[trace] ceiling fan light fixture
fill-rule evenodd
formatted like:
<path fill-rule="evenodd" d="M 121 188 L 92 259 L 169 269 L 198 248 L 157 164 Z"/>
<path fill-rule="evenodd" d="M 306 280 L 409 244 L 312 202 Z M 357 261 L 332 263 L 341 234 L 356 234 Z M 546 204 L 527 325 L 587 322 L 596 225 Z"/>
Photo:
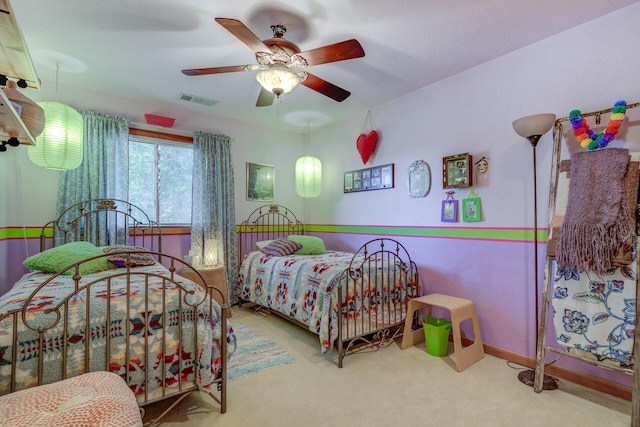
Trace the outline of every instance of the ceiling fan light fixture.
<path fill-rule="evenodd" d="M 264 89 L 277 95 L 278 96 L 284 93 L 288 93 L 294 89 L 301 81 L 301 77 L 296 73 L 283 64 L 273 64 L 272 66 L 264 70 L 259 71 L 256 75 L 256 79 Z"/>

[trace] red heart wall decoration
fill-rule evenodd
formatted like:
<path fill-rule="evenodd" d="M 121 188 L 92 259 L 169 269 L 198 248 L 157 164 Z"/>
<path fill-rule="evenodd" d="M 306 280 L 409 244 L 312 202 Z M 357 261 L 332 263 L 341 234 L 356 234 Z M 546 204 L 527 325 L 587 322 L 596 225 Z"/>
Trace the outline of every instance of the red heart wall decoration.
<path fill-rule="evenodd" d="M 360 134 L 357 139 L 356 146 L 359 153 L 363 162 L 363 165 L 367 163 L 375 147 L 377 140 L 377 133 L 375 130 L 371 130 L 368 135 Z"/>

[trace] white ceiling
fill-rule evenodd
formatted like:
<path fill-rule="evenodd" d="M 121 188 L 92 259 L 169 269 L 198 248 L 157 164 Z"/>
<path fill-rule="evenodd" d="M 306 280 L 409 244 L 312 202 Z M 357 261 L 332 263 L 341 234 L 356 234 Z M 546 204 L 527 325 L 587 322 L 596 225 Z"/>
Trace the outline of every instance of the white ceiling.
<path fill-rule="evenodd" d="M 11 6 L 30 52 L 44 92 L 55 95 L 56 63 L 60 65 L 59 84 L 126 97 L 150 99 L 158 105 L 156 114 L 178 117 L 196 111 L 281 129 L 297 129 L 308 124 L 321 125 L 369 109 L 387 101 L 633 3 L 638 0 L 288 0 L 273 1 L 227 0 L 11 0 Z M 181 73 L 181 69 L 255 64 L 255 57 L 251 50 L 215 21 L 215 17 L 235 18 L 241 21 L 263 40 L 272 37 L 270 25 L 283 24 L 288 28 L 285 38 L 297 44 L 303 51 L 354 38 L 363 46 L 366 57 L 310 67 L 310 72 L 353 93 L 345 102 L 338 103 L 304 86 L 299 86 L 269 107 L 255 107 L 259 86 L 252 71 L 189 77 Z M 218 105 L 207 107 L 178 100 L 181 93 L 217 100 Z M 84 109 L 102 110 L 101 105 L 92 105 L 91 96 L 74 101 Z M 129 117 L 135 121 L 144 121 L 141 111 L 139 117 Z M 73 100 L 63 99 L 73 106 Z"/>

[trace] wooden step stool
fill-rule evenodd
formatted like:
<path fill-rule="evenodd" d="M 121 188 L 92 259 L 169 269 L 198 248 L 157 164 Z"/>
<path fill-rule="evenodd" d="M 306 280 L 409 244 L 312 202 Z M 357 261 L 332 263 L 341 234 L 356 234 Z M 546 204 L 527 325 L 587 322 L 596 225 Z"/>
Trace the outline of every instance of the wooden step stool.
<path fill-rule="evenodd" d="M 475 306 L 471 300 L 442 294 L 435 293 L 413 299 L 409 302 L 401 345 L 401 349 L 405 349 L 413 346 L 418 343 L 423 342 L 425 338 L 423 328 L 412 330 L 412 325 L 415 312 L 423 308 L 426 308 L 427 315 L 431 316 L 432 307 L 441 307 L 450 310 L 451 318 L 456 368 L 458 373 L 474 363 L 484 358 L 484 352 Z M 467 319 L 471 319 L 473 326 L 475 341 L 470 345 L 466 347 L 462 346 L 460 327 L 461 322 Z"/>

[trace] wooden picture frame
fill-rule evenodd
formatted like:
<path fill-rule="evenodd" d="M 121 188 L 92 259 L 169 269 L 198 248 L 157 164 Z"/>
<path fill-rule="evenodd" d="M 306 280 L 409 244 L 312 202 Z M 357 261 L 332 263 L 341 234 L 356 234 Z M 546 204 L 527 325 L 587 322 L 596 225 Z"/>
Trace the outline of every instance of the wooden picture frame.
<path fill-rule="evenodd" d="M 346 193 L 375 190 L 394 188 L 394 163 L 380 166 L 350 171 L 344 173 L 343 188 L 343 192 Z"/>
<path fill-rule="evenodd" d="M 458 200 L 447 199 L 442 201 L 441 216 L 441 222 L 458 222 Z"/>
<path fill-rule="evenodd" d="M 477 222 L 481 220 L 481 205 L 479 197 L 470 197 L 462 200 L 462 216 L 463 222 Z"/>
<path fill-rule="evenodd" d="M 249 201 L 272 202 L 274 201 L 275 179 L 275 170 L 274 166 L 265 164 L 246 162 L 246 199 Z"/>
<path fill-rule="evenodd" d="M 468 152 L 455 155 L 449 156 L 443 158 L 443 189 L 469 187 L 473 185 L 472 161 L 472 157 Z"/>

